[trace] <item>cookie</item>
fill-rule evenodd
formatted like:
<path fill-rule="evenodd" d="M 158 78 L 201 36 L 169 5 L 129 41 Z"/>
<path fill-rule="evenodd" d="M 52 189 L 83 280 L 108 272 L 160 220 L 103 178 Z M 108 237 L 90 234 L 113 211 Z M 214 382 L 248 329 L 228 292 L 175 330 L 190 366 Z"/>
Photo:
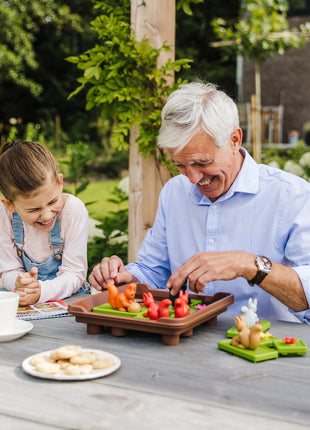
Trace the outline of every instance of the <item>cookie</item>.
<path fill-rule="evenodd" d="M 64 370 L 71 364 L 69 360 L 57 360 L 57 364 L 59 364 L 62 371 L 63 370 Z"/>
<path fill-rule="evenodd" d="M 99 354 L 98 354 L 95 352 L 82 352 L 82 353 L 70 359 L 70 362 L 73 364 L 81 364 L 79 365 L 87 364 L 91 364 L 97 360 L 99 359 Z"/>
<path fill-rule="evenodd" d="M 54 362 L 55 363 L 47 362 L 47 361 L 39 364 L 35 367 L 36 371 L 40 373 L 49 374 L 57 374 L 60 370 L 60 365 Z"/>
<path fill-rule="evenodd" d="M 52 358 L 50 356 L 46 356 L 38 354 L 33 357 L 32 358 L 30 362 L 31 365 L 35 367 L 39 364 L 46 362 L 55 363 L 56 361 Z"/>
<path fill-rule="evenodd" d="M 101 358 L 97 360 L 92 364 L 94 370 L 95 369 L 104 369 L 110 367 L 111 367 L 114 365 L 114 361 L 112 357 L 107 357 L 109 358 Z"/>
<path fill-rule="evenodd" d="M 85 375 L 91 373 L 93 369 L 92 365 L 88 364 L 83 365 L 71 364 L 65 369 L 65 373 L 68 375 L 74 376 Z"/>
<path fill-rule="evenodd" d="M 85 375 L 90 374 L 93 370 L 93 366 L 89 364 L 84 364 L 86 365 L 80 365 L 80 373 L 81 375 Z"/>
<path fill-rule="evenodd" d="M 66 345 L 51 351 L 51 357 L 56 360 L 65 359 L 70 359 L 75 356 L 80 354 L 82 351 L 82 347 L 77 345 Z"/>

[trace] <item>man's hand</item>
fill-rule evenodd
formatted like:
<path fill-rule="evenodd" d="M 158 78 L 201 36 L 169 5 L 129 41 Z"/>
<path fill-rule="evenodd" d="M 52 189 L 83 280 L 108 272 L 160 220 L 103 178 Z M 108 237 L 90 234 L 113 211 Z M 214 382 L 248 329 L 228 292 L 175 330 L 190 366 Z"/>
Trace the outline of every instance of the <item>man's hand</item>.
<path fill-rule="evenodd" d="M 93 269 L 89 277 L 89 281 L 92 286 L 98 290 L 101 291 L 107 283 L 114 283 L 118 284 L 123 283 L 129 283 L 133 281 L 133 277 L 131 273 L 126 270 L 124 265 L 121 259 L 115 255 L 114 255 L 109 258 L 107 257 L 102 259 L 101 263 L 97 264 Z"/>
<path fill-rule="evenodd" d="M 217 253 L 203 252 L 197 253 L 179 267 L 170 277 L 167 283 L 167 287 L 172 294 L 176 294 L 184 282 L 189 279 L 189 289 L 196 293 L 203 292 L 205 285 L 212 281 L 219 280 L 231 280 L 241 276 L 251 280 L 254 277 L 257 270 L 255 263 L 255 256 L 248 253 L 235 251 L 229 252 L 215 252 Z"/>

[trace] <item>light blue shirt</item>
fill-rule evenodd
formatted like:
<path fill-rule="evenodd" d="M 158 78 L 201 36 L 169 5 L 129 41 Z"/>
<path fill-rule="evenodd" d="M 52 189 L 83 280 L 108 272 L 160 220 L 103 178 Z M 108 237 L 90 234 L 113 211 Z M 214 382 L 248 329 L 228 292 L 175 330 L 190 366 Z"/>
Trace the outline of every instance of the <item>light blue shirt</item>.
<path fill-rule="evenodd" d="M 127 269 L 142 282 L 149 284 L 152 288 L 166 288 L 166 283 L 170 275 L 183 263 L 198 252 L 243 251 L 258 255 L 263 255 L 278 263 L 290 266 L 296 271 L 302 283 L 309 304 L 310 302 L 310 184 L 299 177 L 269 166 L 257 163 L 242 147 L 241 152 L 245 159 L 239 174 L 227 193 L 213 203 L 208 198 L 201 194 L 197 186 L 192 184 L 186 176 L 180 174 L 168 181 L 161 191 L 156 218 L 153 226 L 147 233 L 138 253 L 139 261 L 126 265 Z M 230 306 L 229 311 L 240 315 L 241 306 L 247 305 L 250 297 L 257 300 L 257 314 L 260 319 L 275 319 L 299 322 L 310 322 L 310 311 L 296 313 L 289 309 L 278 300 L 257 286 L 251 287 L 243 277 L 230 281 L 214 281 L 205 285 L 204 294 L 213 295 L 217 292 L 228 292 L 233 294 L 235 298 L 234 304 Z"/>

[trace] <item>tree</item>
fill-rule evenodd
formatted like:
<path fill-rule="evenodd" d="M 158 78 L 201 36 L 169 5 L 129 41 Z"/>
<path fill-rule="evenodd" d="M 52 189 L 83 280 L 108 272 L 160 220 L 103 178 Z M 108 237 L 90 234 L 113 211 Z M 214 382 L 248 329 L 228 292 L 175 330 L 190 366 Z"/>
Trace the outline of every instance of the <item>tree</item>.
<path fill-rule="evenodd" d="M 113 133 L 111 138 L 115 147 L 121 149 L 128 148 L 128 136 L 133 124 L 138 125 L 140 133 L 138 138 L 139 150 L 143 156 L 153 155 L 159 163 L 165 161 L 164 153 L 158 153 L 156 146 L 156 139 L 161 120 L 160 115 L 167 96 L 183 81 L 179 80 L 173 84 L 167 83 L 167 77 L 172 76 L 175 71 L 179 71 L 183 67 L 189 67 L 190 60 L 182 59 L 175 61 L 170 60 L 157 70 L 157 60 L 161 51 L 172 49 L 165 44 L 158 49 L 152 47 L 144 37 L 139 43 L 131 32 L 130 15 L 130 0 L 122 0 L 116 1 L 107 0 L 98 2 L 94 6 L 102 12 L 91 22 L 91 27 L 97 35 L 98 43 L 79 56 L 72 56 L 67 59 L 83 71 L 83 76 L 77 79 L 80 84 L 75 91 L 71 93 L 70 98 L 86 88 L 86 109 L 90 110 L 96 107 L 100 109 L 102 117 L 114 117 Z M 186 1 L 182 0 L 184 6 Z"/>
<path fill-rule="evenodd" d="M 193 60 L 189 69 L 182 69 L 176 76 L 191 80 L 196 78 L 214 83 L 225 89 L 231 96 L 235 97 L 236 87 L 236 57 L 232 51 L 224 55 L 222 50 L 212 48 L 211 43 L 218 39 L 213 30 L 212 21 L 218 16 L 219 10 L 219 0 L 206 0 L 205 2 L 198 4 L 192 6 L 193 15 L 184 14 L 182 10 L 178 10 L 176 14 L 176 35 L 175 54 L 176 58 L 189 58 Z M 240 10 L 240 4 L 241 0 L 231 0 L 221 2 L 220 9 L 221 17 L 228 21 L 238 18 Z"/>
<path fill-rule="evenodd" d="M 164 7 L 168 8 L 168 18 L 173 17 L 174 28 L 175 5 L 174 0 L 169 0 L 168 4 L 158 0 L 152 4 L 139 3 L 136 1 L 122 0 L 116 1 L 107 0 L 96 3 L 96 7 L 101 10 L 101 14 L 90 24 L 98 36 L 98 44 L 78 57 L 70 57 L 68 60 L 76 64 L 84 73 L 78 80 L 80 85 L 72 95 L 77 94 L 87 86 L 86 109 L 100 108 L 103 117 L 111 116 L 114 121 L 112 140 L 117 148 L 129 148 L 129 133 L 130 135 L 130 168 L 131 186 L 129 202 L 129 241 L 131 246 L 129 250 L 129 261 L 136 259 L 136 254 L 144 235 L 154 221 L 157 203 L 158 191 L 164 184 L 168 177 L 162 170 L 162 164 L 167 163 L 164 151 L 158 150 L 156 145 L 158 130 L 161 123 L 161 110 L 168 96 L 182 81 L 174 82 L 174 74 L 183 67 L 189 67 L 189 60 L 181 59 L 174 61 L 174 55 L 161 55 L 167 51 L 174 53 L 174 39 L 171 43 L 171 33 L 168 37 L 171 47 L 166 43 L 159 28 L 164 17 L 162 13 Z M 184 8 L 191 1 L 182 0 L 178 3 Z M 137 181 L 133 180 L 132 172 L 140 173 Z M 152 43 L 144 36 L 146 28 L 150 30 L 147 34 Z M 150 171 L 153 178 L 145 185 L 146 177 L 150 178 Z M 148 195 L 149 200 L 141 198 L 143 192 Z M 148 167 L 143 174 L 143 165 Z M 148 12 L 150 20 L 145 20 Z M 196 4 L 202 0 L 193 0 Z"/>
<path fill-rule="evenodd" d="M 31 122 L 42 125 L 54 136 L 54 122 L 56 114 L 61 117 L 63 127 L 69 131 L 71 139 L 76 139 L 69 127 L 78 129 L 81 134 L 87 128 L 80 123 L 86 123 L 89 134 L 90 115 L 85 113 L 82 95 L 69 103 L 67 101 L 68 94 L 72 91 L 78 72 L 74 66 L 65 61 L 65 57 L 82 51 L 93 43 L 93 35 L 87 24 L 94 18 L 93 0 L 68 0 L 64 2 L 59 0 L 10 0 L 0 2 L 0 35 L 1 39 L 0 50 L 1 59 L 0 66 L 0 121 L 5 128 L 4 134 L 8 134 L 8 120 L 13 117 L 22 119 L 22 123 L 18 126 L 21 135 L 26 123 Z"/>
<path fill-rule="evenodd" d="M 0 71 L 0 76 L 1 80 L 5 80 L 12 81 L 24 87 L 28 88 L 33 95 L 38 96 L 42 90 L 42 86 L 27 76 L 27 70 L 36 69 L 38 66 L 34 46 L 35 41 L 41 25 L 49 26 L 51 22 L 60 27 L 67 24 L 79 27 L 81 23 L 78 15 L 71 14 L 68 6 L 52 0 L 9 0 L 0 2 L 0 36 L 1 40 L 0 51 L 1 56 Z"/>
<path fill-rule="evenodd" d="M 260 69 L 263 62 L 268 58 L 277 55 L 282 55 L 288 50 L 300 47 L 304 44 L 308 37 L 310 29 L 310 23 L 302 25 L 297 29 L 290 29 L 287 17 L 288 4 L 287 0 L 244 0 L 241 7 L 239 20 L 233 23 L 228 22 L 222 18 L 218 18 L 213 21 L 213 28 L 218 37 L 221 41 L 213 44 L 214 47 L 222 47 L 231 50 L 249 60 L 253 60 L 255 64 L 255 84 L 256 106 L 256 134 L 253 140 L 253 156 L 256 161 L 260 163 L 261 155 L 261 84 Z"/>

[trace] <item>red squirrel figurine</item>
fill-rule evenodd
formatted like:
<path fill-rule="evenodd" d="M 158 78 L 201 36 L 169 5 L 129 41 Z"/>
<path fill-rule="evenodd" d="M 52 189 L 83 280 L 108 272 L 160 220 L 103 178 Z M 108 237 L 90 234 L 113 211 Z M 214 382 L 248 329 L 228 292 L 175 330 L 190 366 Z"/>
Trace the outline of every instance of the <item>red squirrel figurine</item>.
<path fill-rule="evenodd" d="M 151 303 L 155 303 L 154 297 L 153 296 L 151 292 L 147 292 L 149 293 L 143 293 L 144 306 L 147 307 L 149 307 Z"/>
<path fill-rule="evenodd" d="M 178 318 L 182 318 L 188 315 L 190 311 L 189 305 L 185 301 L 183 297 L 178 297 L 175 301 L 174 309 L 175 317 Z"/>
<path fill-rule="evenodd" d="M 143 294 L 144 305 L 149 308 L 147 312 L 143 314 L 144 317 L 148 317 L 153 320 L 157 320 L 158 318 L 165 317 L 169 317 L 169 307 L 172 303 L 171 300 L 167 299 L 162 300 L 159 305 L 156 304 L 154 299 L 151 293 L 149 292 Z"/>

